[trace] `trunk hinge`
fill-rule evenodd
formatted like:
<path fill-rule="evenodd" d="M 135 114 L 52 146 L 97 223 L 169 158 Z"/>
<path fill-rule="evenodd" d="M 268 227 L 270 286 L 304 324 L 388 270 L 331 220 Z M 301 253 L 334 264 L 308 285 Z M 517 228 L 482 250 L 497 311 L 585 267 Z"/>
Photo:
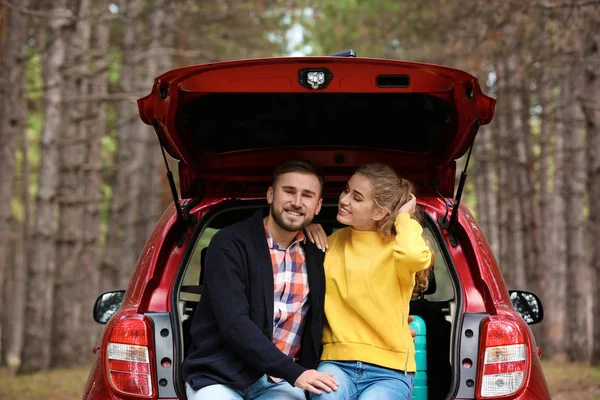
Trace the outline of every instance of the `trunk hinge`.
<path fill-rule="evenodd" d="M 446 214 L 438 219 L 440 226 L 448 232 L 451 245 L 456 248 L 458 242 L 456 235 L 455 229 L 458 219 L 458 213 L 467 175 L 467 170 L 471 154 L 478 131 L 481 124 L 479 120 L 475 118 L 473 130 L 474 129 L 473 139 L 469 148 L 465 165 L 461 174 L 459 181 L 454 204 L 451 204 L 436 190 L 439 196 L 443 199 L 446 204 Z M 449 219 L 447 218 L 450 207 L 453 211 Z"/>
<path fill-rule="evenodd" d="M 185 226 L 193 222 L 189 212 L 184 213 L 184 211 L 181 205 L 173 177 L 173 175 L 168 164 L 164 148 L 159 129 L 161 128 L 159 122 L 156 118 L 152 124 L 159 141 L 160 146 L 166 168 L 167 172 L 166 173 L 175 207 L 176 208 L 177 218 L 176 225 L 181 223 Z"/>

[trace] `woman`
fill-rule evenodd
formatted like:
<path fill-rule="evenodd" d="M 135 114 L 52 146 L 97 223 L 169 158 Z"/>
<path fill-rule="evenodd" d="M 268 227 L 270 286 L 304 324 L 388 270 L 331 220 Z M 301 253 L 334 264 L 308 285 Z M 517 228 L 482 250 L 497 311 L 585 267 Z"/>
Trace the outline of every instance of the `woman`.
<path fill-rule="evenodd" d="M 306 228 L 309 239 L 327 251 L 325 257 L 326 291 L 322 357 L 317 370 L 333 374 L 339 383 L 338 390 L 311 395 L 311 399 L 358 399 L 363 400 L 410 399 L 413 386 L 413 377 L 416 370 L 415 350 L 408 323 L 409 303 L 415 289 L 426 289 L 428 271 L 433 262 L 433 252 L 424 237 L 421 225 L 415 218 L 416 204 L 413 184 L 399 177 L 388 165 L 376 163 L 362 166 L 353 174 L 339 198 L 337 221 L 348 226 L 335 232 L 327 240 L 320 225 L 312 225 Z"/>

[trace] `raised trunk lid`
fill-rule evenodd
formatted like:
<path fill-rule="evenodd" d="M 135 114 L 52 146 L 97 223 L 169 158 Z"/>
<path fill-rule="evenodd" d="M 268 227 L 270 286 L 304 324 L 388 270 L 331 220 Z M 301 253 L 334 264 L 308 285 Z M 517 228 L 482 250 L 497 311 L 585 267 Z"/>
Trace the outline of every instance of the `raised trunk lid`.
<path fill-rule="evenodd" d="M 273 167 L 290 158 L 306 158 L 321 167 L 328 182 L 343 182 L 354 169 L 364 163 L 377 161 L 391 164 L 405 177 L 418 185 L 421 193 L 434 190 L 432 182 L 444 196 L 452 197 L 455 183 L 455 160 L 461 157 L 473 142 L 476 120 L 483 126 L 492 120 L 496 100 L 483 94 L 476 78 L 466 72 L 443 66 L 383 59 L 328 57 L 286 57 L 233 61 L 192 66 L 167 72 L 157 78 L 150 94 L 138 100 L 139 112 L 144 123 L 156 126 L 161 142 L 168 153 L 179 162 L 179 183 L 181 198 L 195 197 L 196 185 L 203 181 L 211 191 L 226 191 L 225 182 L 243 185 L 270 181 Z M 317 79 L 313 87 L 307 82 L 311 71 Z"/>

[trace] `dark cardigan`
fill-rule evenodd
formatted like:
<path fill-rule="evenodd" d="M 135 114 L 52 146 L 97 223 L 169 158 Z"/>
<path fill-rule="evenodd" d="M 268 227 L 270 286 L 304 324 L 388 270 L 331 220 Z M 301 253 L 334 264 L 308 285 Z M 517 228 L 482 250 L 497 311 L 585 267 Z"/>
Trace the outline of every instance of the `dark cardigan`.
<path fill-rule="evenodd" d="M 292 385 L 305 370 L 315 369 L 320 357 L 325 288 L 325 280 L 323 266 L 323 253 L 308 241 L 304 245 L 310 290 L 308 300 L 310 305 L 301 341 L 298 362 L 283 353 L 272 343 L 274 298 L 274 280 L 271 260 L 264 228 L 262 211 L 258 211 L 248 219 L 221 230 L 212 239 L 206 253 L 203 293 L 191 324 L 191 346 L 183 365 L 183 378 L 195 390 L 214 384 L 225 384 L 235 389 L 245 389 L 265 374 L 282 378 Z"/>

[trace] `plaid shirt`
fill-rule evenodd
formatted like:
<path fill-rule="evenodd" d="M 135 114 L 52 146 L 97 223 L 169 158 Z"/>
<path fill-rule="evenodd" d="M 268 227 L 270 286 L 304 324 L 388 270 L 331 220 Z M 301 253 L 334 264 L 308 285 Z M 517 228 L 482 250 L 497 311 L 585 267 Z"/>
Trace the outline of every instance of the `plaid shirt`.
<path fill-rule="evenodd" d="M 265 227 L 266 235 L 272 263 L 274 280 L 273 343 L 285 354 L 295 359 L 299 348 L 304 325 L 304 320 L 308 310 L 307 300 L 309 288 L 305 253 L 301 245 L 306 239 L 301 230 L 288 248 L 281 247 Z"/>

